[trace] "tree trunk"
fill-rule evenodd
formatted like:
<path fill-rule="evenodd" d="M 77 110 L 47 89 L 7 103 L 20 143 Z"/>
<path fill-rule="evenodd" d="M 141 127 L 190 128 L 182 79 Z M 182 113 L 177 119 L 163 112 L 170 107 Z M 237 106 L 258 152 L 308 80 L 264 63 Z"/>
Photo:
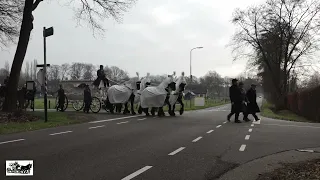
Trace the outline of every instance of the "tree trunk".
<path fill-rule="evenodd" d="M 7 91 L 3 109 L 3 111 L 10 112 L 15 111 L 17 108 L 17 91 L 20 74 L 22 66 L 24 60 L 28 45 L 30 37 L 30 34 L 33 28 L 33 24 L 32 23 L 33 19 L 32 15 L 33 7 L 33 0 L 25 0 L 25 4 L 23 13 L 23 17 L 21 26 L 19 39 L 16 51 L 11 69 L 10 75 L 7 87 Z"/>

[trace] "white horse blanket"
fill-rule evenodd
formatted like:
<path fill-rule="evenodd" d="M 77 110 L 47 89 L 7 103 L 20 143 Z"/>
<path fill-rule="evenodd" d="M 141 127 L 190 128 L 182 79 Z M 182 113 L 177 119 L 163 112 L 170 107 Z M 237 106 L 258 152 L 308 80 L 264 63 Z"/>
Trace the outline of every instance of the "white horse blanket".
<path fill-rule="evenodd" d="M 107 92 L 108 97 L 111 104 L 117 104 L 129 102 L 128 101 L 132 93 L 132 90 L 127 87 L 123 85 L 114 85 L 110 87 Z"/>
<path fill-rule="evenodd" d="M 164 89 L 156 87 L 146 87 L 142 92 L 140 97 L 141 105 L 142 108 L 160 107 L 163 107 L 164 103 L 165 100 L 167 95 L 167 91 Z"/>

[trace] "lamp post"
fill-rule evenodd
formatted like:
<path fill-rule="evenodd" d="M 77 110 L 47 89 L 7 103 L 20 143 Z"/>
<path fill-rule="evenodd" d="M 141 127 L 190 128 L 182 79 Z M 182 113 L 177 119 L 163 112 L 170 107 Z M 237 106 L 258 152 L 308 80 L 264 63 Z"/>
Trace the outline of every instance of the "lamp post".
<path fill-rule="evenodd" d="M 190 85 L 192 82 L 192 51 L 196 49 L 201 49 L 204 47 L 195 47 L 191 49 L 190 52 Z M 191 107 L 191 93 L 190 95 L 190 109 Z"/>

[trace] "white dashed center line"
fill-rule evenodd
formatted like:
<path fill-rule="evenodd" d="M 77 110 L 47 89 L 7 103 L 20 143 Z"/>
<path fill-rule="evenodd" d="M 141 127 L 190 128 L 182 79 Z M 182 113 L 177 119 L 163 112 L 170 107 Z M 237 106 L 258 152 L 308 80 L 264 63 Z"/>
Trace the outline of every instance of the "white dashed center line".
<path fill-rule="evenodd" d="M 226 122 L 228 121 L 224 122 L 222 123 L 224 124 L 228 123 Z"/>
<path fill-rule="evenodd" d="M 220 128 L 221 126 L 222 125 L 218 125 L 217 127 L 216 125 L 216 128 Z"/>
<path fill-rule="evenodd" d="M 54 136 L 52 135 L 57 135 L 69 133 L 74 132 L 72 131 L 64 131 L 66 132 L 61 132 L 50 134 L 48 135 Z"/>
<path fill-rule="evenodd" d="M 240 151 L 244 151 L 246 147 L 246 145 L 244 144 L 242 144 L 239 150 Z"/>
<path fill-rule="evenodd" d="M 249 129 L 249 132 L 252 132 L 252 129 Z"/>
<path fill-rule="evenodd" d="M 104 127 L 106 125 L 100 125 L 102 126 L 89 127 L 89 129 L 92 129 Z"/>
<path fill-rule="evenodd" d="M 201 139 L 203 138 L 201 136 L 197 138 L 192 141 L 192 142 L 196 142 L 200 140 Z"/>
<path fill-rule="evenodd" d="M 171 155 L 174 155 L 178 153 L 184 149 L 186 148 L 184 147 L 180 147 L 180 148 L 174 151 L 167 155 L 173 156 Z"/>
<path fill-rule="evenodd" d="M 213 132 L 215 130 L 210 130 L 207 132 L 208 134 Z"/>
<path fill-rule="evenodd" d="M 8 141 L 0 142 L 0 144 L 3 144 L 15 142 L 24 141 L 26 139 L 16 139 L 18 140 L 14 140 Z"/>
<path fill-rule="evenodd" d="M 122 179 L 120 180 L 130 180 L 146 171 L 150 169 L 151 168 L 153 167 L 151 166 L 146 166 L 137 171 L 129 175 Z"/>
<path fill-rule="evenodd" d="M 254 124 L 251 124 L 251 127 L 254 127 Z"/>
<path fill-rule="evenodd" d="M 141 118 L 143 119 L 138 119 L 138 121 L 142 121 L 148 119 L 146 118 Z"/>
<path fill-rule="evenodd" d="M 124 122 L 120 122 L 116 124 L 124 124 L 129 122 L 130 121 L 126 121 Z"/>
<path fill-rule="evenodd" d="M 245 138 L 245 140 L 249 140 L 250 136 L 251 135 L 246 135 Z"/>

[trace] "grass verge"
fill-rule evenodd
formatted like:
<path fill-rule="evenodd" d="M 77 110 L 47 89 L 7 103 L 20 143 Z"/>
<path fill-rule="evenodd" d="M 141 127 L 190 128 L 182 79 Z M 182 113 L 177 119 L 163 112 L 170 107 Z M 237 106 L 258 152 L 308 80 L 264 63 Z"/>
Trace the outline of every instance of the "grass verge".
<path fill-rule="evenodd" d="M 288 110 L 283 110 L 276 112 L 272 109 L 274 109 L 274 105 L 268 103 L 265 99 L 262 104 L 261 110 L 261 114 L 262 116 L 274 119 L 286 120 L 290 121 L 305 122 L 311 122 L 305 118 L 298 115 Z"/>
<path fill-rule="evenodd" d="M 0 134 L 9 134 L 13 133 L 31 131 L 41 129 L 49 128 L 67 125 L 81 123 L 86 122 L 93 119 L 91 118 L 93 117 L 86 116 L 85 114 L 75 113 L 63 112 L 65 113 L 57 112 L 48 112 L 48 122 L 44 123 L 44 113 L 42 112 L 27 112 L 35 116 L 36 116 L 38 120 L 37 121 L 27 122 L 13 122 L 1 123 L 0 130 Z"/>

